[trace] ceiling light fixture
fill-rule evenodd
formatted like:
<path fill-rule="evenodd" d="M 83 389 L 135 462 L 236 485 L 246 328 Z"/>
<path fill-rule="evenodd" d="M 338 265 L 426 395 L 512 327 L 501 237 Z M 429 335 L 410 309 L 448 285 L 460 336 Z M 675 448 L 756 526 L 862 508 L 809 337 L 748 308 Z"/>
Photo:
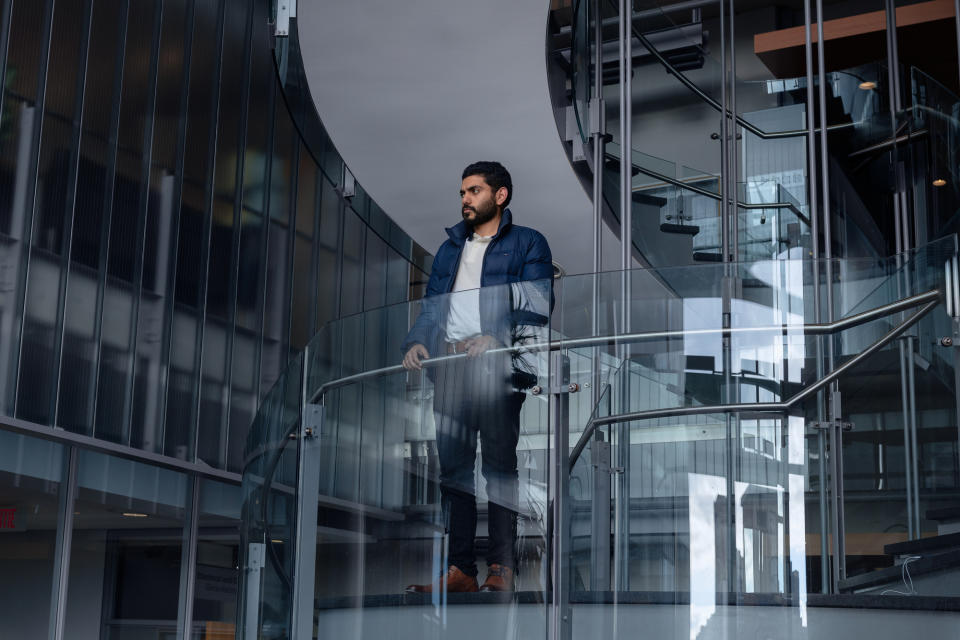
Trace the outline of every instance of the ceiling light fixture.
<path fill-rule="evenodd" d="M 859 84 L 859 88 L 863 90 L 871 90 L 876 88 L 877 86 L 876 82 L 870 81 L 864 81 Z"/>
<path fill-rule="evenodd" d="M 946 185 L 946 180 L 945 180 L 941 178 L 938 178 L 934 180 L 932 184 L 937 187 L 941 187 Z"/>
<path fill-rule="evenodd" d="M 121 514 L 125 517 L 138 518 L 143 518 L 148 517 L 147 514 L 142 513 L 130 512 L 125 512 Z"/>

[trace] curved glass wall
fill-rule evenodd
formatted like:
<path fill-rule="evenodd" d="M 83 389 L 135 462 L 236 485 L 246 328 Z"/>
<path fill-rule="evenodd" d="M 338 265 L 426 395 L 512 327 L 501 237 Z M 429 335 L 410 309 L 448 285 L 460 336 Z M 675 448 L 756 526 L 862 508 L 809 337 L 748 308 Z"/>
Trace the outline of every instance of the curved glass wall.
<path fill-rule="evenodd" d="M 0 129 L 0 234 L 4 280 L 0 302 L 0 408 L 5 415 L 217 468 L 240 471 L 244 436 L 257 404 L 289 360 L 326 321 L 365 309 L 409 298 L 412 284 L 423 280 L 427 257 L 355 183 L 324 132 L 305 88 L 274 70 L 266 3 L 243 0 L 183 0 L 147 2 L 5 0 L 3 6 L 2 123 Z"/>
<path fill-rule="evenodd" d="M 271 391 L 248 441 L 244 485 L 243 609 L 240 638 L 323 637 L 345 634 L 361 637 L 602 637 L 828 637 L 853 627 L 879 638 L 895 638 L 909 629 L 950 636 L 960 614 L 951 530 L 960 478 L 953 337 L 957 311 L 956 240 L 949 238 L 894 259 L 831 259 L 834 280 L 823 281 L 827 261 L 775 260 L 601 273 L 486 288 L 373 310 L 326 325 Z M 443 496 L 453 482 L 444 459 L 450 406 L 477 412 L 496 405 L 489 380 L 500 393 L 522 399 L 517 454 L 516 588 L 506 593 L 445 592 L 439 579 L 451 562 L 452 508 Z M 469 295 L 479 296 L 480 312 L 498 318 L 496 348 L 478 355 L 432 352 L 420 373 L 400 366 L 410 327 L 444 326 L 443 318 Z M 477 554 L 482 559 L 491 538 L 491 513 L 503 497 L 492 492 L 485 441 L 458 468 L 471 478 L 461 486 L 478 505 Z M 906 526 L 918 485 L 926 518 L 940 518 L 941 530 L 911 543 Z M 815 317 L 813 301 L 830 288 L 837 315 L 825 322 Z M 912 383 L 899 377 L 901 344 L 914 344 Z M 918 406 L 916 422 L 901 420 L 903 399 Z M 433 592 L 410 593 L 407 584 L 432 582 Z M 462 372 L 486 371 L 485 384 Z"/>
<path fill-rule="evenodd" d="M 23 577 L 1 594 L 9 632 L 22 638 L 233 638 L 237 613 L 240 483 L 247 432 L 268 391 L 319 328 L 335 318 L 419 297 L 430 259 L 358 186 L 326 135 L 304 87 L 293 82 L 289 64 L 280 75 L 274 61 L 270 6 L 259 0 L 0 0 L 0 541 L 0 572 Z"/>

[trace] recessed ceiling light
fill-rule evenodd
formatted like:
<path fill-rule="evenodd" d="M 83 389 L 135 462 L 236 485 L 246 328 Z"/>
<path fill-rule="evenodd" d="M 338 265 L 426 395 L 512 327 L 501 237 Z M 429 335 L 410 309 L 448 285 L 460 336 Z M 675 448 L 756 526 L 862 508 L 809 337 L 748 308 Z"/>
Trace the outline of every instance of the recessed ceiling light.
<path fill-rule="evenodd" d="M 876 88 L 877 86 L 876 82 L 870 81 L 864 81 L 859 84 L 859 88 L 863 90 L 871 90 Z"/>
<path fill-rule="evenodd" d="M 946 181 L 941 178 L 939 178 L 934 180 L 932 184 L 937 187 L 941 187 L 946 185 Z"/>
<path fill-rule="evenodd" d="M 284 544 L 284 540 L 280 539 L 271 539 L 271 542 L 277 544 Z"/>
<path fill-rule="evenodd" d="M 125 512 L 121 514 L 125 517 L 138 518 L 143 518 L 147 517 L 147 514 L 142 513 L 130 512 Z"/>

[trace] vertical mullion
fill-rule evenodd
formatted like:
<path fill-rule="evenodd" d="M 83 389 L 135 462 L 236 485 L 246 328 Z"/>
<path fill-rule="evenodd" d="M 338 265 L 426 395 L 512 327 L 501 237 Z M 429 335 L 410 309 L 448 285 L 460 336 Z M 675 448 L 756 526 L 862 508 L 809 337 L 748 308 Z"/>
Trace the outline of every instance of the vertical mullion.
<path fill-rule="evenodd" d="M 195 589 L 198 528 L 200 481 L 199 476 L 194 475 L 189 478 L 190 486 L 187 501 L 187 515 L 182 538 L 179 595 L 178 600 L 177 631 L 176 637 L 185 640 L 192 638 L 193 614 L 193 605 Z"/>
<path fill-rule="evenodd" d="M 804 0 L 806 91 L 807 190 L 809 217 L 811 221 L 812 255 L 813 309 L 815 322 L 821 322 L 819 223 L 817 176 L 816 107 L 814 91 L 813 49 L 811 29 L 812 17 L 812 0 Z M 819 486 L 819 496 L 821 571 L 821 591 L 826 594 L 830 592 L 829 569 L 829 547 L 826 475 L 826 443 L 825 434 L 821 429 L 817 434 Z M 818 380 L 823 376 L 823 336 L 817 336 L 815 340 L 816 370 Z M 818 421 L 825 421 L 824 402 L 824 395 L 822 391 L 817 393 L 816 408 Z"/>
<path fill-rule="evenodd" d="M 284 297 L 284 308 L 287 313 L 285 327 L 281 341 L 281 346 L 285 347 L 284 362 L 290 362 L 290 341 L 292 333 L 293 313 L 294 255 L 296 243 L 296 216 L 298 201 L 297 196 L 299 185 L 300 152 L 301 140 L 297 129 L 294 125 L 291 129 L 292 143 L 290 189 L 290 195 L 288 203 L 288 251 L 286 272 L 287 278 L 286 290 Z M 281 371 L 286 368 L 281 365 Z M 288 111 L 287 116 L 292 118 Z"/>
<path fill-rule="evenodd" d="M 51 596 L 50 617 L 47 637 L 51 640 L 63 640 L 66 614 L 73 527 L 73 519 L 77 480 L 78 449 L 71 445 L 67 450 L 67 458 L 64 462 L 65 473 L 61 484 L 60 497 L 58 508 L 58 524 L 56 537 Z"/>
<path fill-rule="evenodd" d="M 168 406 L 173 317 L 175 310 L 176 277 L 178 265 L 180 219 L 182 210 L 182 197 L 185 168 L 186 139 L 187 129 L 194 33 L 196 0 L 188 0 L 187 17 L 185 28 L 183 70 L 183 82 L 180 99 L 179 110 L 178 138 L 177 142 L 174 193 L 172 198 L 174 209 L 171 222 L 171 238 L 170 257 L 166 281 L 166 300 L 162 341 L 161 382 L 157 391 L 160 395 L 161 409 L 161 433 L 158 441 L 165 452 L 166 445 L 166 418 Z"/>
<path fill-rule="evenodd" d="M 320 258 L 319 260 L 320 248 L 321 208 L 324 180 L 318 163 L 314 172 L 315 187 L 313 217 L 313 236 L 311 244 L 311 265 L 310 272 L 312 276 L 310 284 L 312 288 L 308 335 L 308 343 L 319 329 L 317 321 L 317 315 L 319 307 L 319 298 L 317 294 L 316 287 L 319 280 Z M 309 158 L 313 158 L 312 153 Z"/>
<path fill-rule="evenodd" d="M 92 10 L 93 0 L 85 0 L 83 18 L 81 48 L 81 58 L 77 76 L 73 122 L 73 133 L 65 210 L 65 239 L 62 243 L 61 274 L 61 284 L 58 296 L 57 319 L 53 368 L 57 373 L 50 400 L 52 407 L 52 425 L 57 426 L 59 422 L 60 387 L 62 378 L 62 359 L 65 331 L 65 312 L 66 300 L 69 292 L 70 272 L 70 258 L 72 251 L 73 233 L 76 209 L 76 193 L 78 182 L 80 151 L 82 138 L 86 80 L 89 63 L 89 48 L 92 25 Z"/>
<path fill-rule="evenodd" d="M 269 239 L 271 212 L 271 203 L 272 173 L 278 88 L 279 78 L 270 83 L 270 90 L 268 111 L 269 115 L 265 147 L 266 151 L 265 156 L 264 183 L 265 187 L 264 200 L 261 214 L 263 229 L 261 241 L 261 268 L 258 276 L 259 302 L 259 337 L 256 341 L 255 366 L 256 402 L 258 407 L 262 399 L 262 373 L 261 373 L 266 306 L 267 275 L 269 252 Z"/>
<path fill-rule="evenodd" d="M 248 13 L 244 40 L 246 53 L 244 62 L 243 83 L 240 94 L 241 106 L 241 113 L 238 131 L 238 156 L 235 175 L 233 230 L 229 291 L 226 345 L 225 352 L 224 391 L 223 397 L 224 409 L 221 415 L 220 442 L 222 458 L 225 468 L 228 462 L 229 450 L 228 443 L 232 396 L 233 353 L 236 333 L 236 315 L 240 261 L 240 253 L 243 201 L 244 197 L 243 186 L 244 180 L 252 64 L 252 33 L 255 9 L 253 3 L 248 1 L 247 6 Z"/>
<path fill-rule="evenodd" d="M 216 61 L 214 67 L 214 76 L 213 93 L 210 103 L 210 128 L 207 151 L 207 178 L 205 182 L 204 241 L 200 260 L 199 293 L 200 306 L 197 321 L 193 370 L 196 374 L 195 387 L 195 395 L 189 423 L 193 431 L 190 441 L 192 449 L 188 454 L 189 460 L 196 461 L 199 439 L 199 408 L 202 400 L 203 362 L 203 346 L 205 337 L 209 265 L 213 212 L 215 193 L 216 154 L 219 128 L 219 106 L 222 82 L 221 76 L 225 24 L 225 5 L 227 0 L 219 0 L 217 22 Z"/>
<path fill-rule="evenodd" d="M 13 0 L 4 0 L 0 14 L 0 113 L 4 103 L 6 79 L 6 71 L 10 33 L 12 14 Z"/>
<path fill-rule="evenodd" d="M 137 358 L 140 307 L 142 299 L 146 234 L 149 205 L 154 133 L 155 113 L 157 98 L 157 86 L 159 82 L 159 62 L 163 17 L 163 0 L 155 0 L 156 4 L 154 14 L 154 30 L 152 39 L 147 104 L 144 122 L 141 167 L 141 183 L 138 204 L 138 221 L 137 234 L 139 249 L 136 253 L 133 286 L 133 295 L 129 334 L 130 338 L 130 350 L 128 354 L 126 366 L 126 383 L 127 387 L 124 391 L 122 422 L 123 435 L 122 442 L 130 444 L 132 436 L 132 412 L 133 400 L 136 387 L 135 381 Z"/>
<path fill-rule="evenodd" d="M 20 314 L 16 349 L 17 353 L 17 377 L 13 396 L 12 415 L 16 415 L 21 377 L 20 372 L 22 364 L 22 348 L 26 315 L 26 303 L 28 294 L 32 239 L 36 209 L 36 195 L 39 169 L 38 167 L 45 109 L 46 89 L 49 63 L 55 0 L 46 0 L 45 14 L 41 42 L 41 58 L 38 68 L 38 79 L 29 164 L 27 171 L 31 174 L 27 179 L 31 182 L 29 199 L 24 202 L 24 213 L 29 209 L 30 215 L 24 215 L 20 244 L 24 253 L 20 258 L 21 266 L 18 284 L 20 294 L 14 310 Z"/>
<path fill-rule="evenodd" d="M 335 265 L 336 272 L 335 277 L 334 311 L 333 318 L 338 320 L 341 316 L 341 301 L 344 248 L 345 226 L 346 204 L 343 198 L 338 195 L 338 201 L 336 210 L 336 214 L 338 218 L 338 226 Z M 339 193 L 335 188 L 334 193 Z"/>
<path fill-rule="evenodd" d="M 104 302 L 108 276 L 109 255 L 119 137 L 120 116 L 124 67 L 126 57 L 129 10 L 130 0 L 126 0 L 122 6 L 120 20 L 121 31 L 116 64 L 114 70 L 113 101 L 108 139 L 108 151 L 101 230 L 100 252 L 98 264 L 98 279 L 94 323 L 94 337 L 95 347 L 92 360 L 93 378 L 89 389 L 88 416 L 92 434 L 96 434 L 97 430 L 96 419 L 100 380 L 100 367 L 102 356 L 102 328 Z"/>

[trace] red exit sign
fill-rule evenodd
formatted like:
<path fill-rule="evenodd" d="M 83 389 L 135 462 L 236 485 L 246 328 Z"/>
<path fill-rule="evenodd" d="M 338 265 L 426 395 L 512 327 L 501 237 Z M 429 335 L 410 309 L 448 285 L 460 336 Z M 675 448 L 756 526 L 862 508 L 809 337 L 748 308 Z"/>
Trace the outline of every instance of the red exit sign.
<path fill-rule="evenodd" d="M 14 531 L 24 529 L 19 524 L 17 516 L 17 507 L 0 507 L 0 531 Z"/>

